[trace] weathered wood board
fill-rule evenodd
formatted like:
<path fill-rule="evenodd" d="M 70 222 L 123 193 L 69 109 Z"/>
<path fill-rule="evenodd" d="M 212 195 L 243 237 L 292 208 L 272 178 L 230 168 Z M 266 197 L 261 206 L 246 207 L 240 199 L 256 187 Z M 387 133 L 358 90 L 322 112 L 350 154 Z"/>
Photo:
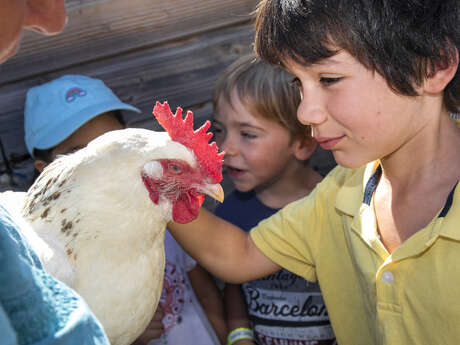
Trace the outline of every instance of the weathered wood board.
<path fill-rule="evenodd" d="M 0 67 L 0 140 L 4 147 L 6 157 L 0 165 L 3 174 L 9 167 L 16 175 L 17 189 L 27 188 L 33 172 L 32 161 L 28 155 L 24 144 L 23 115 L 26 91 L 30 88 L 66 74 L 81 74 L 101 79 L 124 101 L 142 109 L 142 114 L 124 113 L 128 126 L 160 130 L 153 118 L 151 112 L 155 102 L 167 100 L 174 110 L 177 106 L 194 111 L 196 127 L 212 117 L 212 92 L 215 82 L 223 70 L 236 59 L 252 50 L 253 35 L 252 12 L 256 8 L 258 0 L 101 0 L 66 0 L 69 20 L 64 31 L 59 35 L 48 38 L 28 31 L 24 36 L 19 54 Z M 321 152 L 312 161 L 322 172 L 331 168 L 330 157 Z M 0 175 L 0 190 L 11 188 L 11 178 L 6 174 Z"/>
<path fill-rule="evenodd" d="M 39 75 L 54 70 L 60 70 L 92 61 L 105 59 L 111 56 L 119 55 L 177 41 L 181 41 L 195 35 L 225 27 L 232 27 L 248 21 L 258 1 L 254 0 L 136 0 L 84 0 L 78 1 L 74 0 L 67 3 L 69 21 L 62 33 L 53 37 L 46 37 L 35 33 L 29 32 L 24 35 L 20 55 L 0 67 L 0 84 Z"/>
<path fill-rule="evenodd" d="M 65 74 L 81 74 L 102 79 L 124 101 L 134 105 L 142 110 L 142 114 L 125 113 L 125 117 L 129 126 L 158 129 L 152 118 L 151 111 L 156 100 L 168 100 L 172 108 L 179 106 L 194 110 L 197 126 L 212 116 L 211 100 L 214 83 L 223 69 L 241 55 L 247 53 L 252 49 L 253 31 L 250 14 L 258 2 L 254 0 L 229 0 L 224 2 L 216 0 L 129 0 L 71 0 L 66 2 L 69 21 L 63 33 L 52 37 L 46 37 L 30 32 L 24 35 L 20 51 L 15 58 L 0 66 L 0 139 L 4 147 L 11 169 L 20 174 L 25 174 L 28 182 L 33 169 L 24 145 L 23 116 L 25 96 L 28 89 Z M 8 184 L 8 180 L 5 175 L 2 180 Z"/>

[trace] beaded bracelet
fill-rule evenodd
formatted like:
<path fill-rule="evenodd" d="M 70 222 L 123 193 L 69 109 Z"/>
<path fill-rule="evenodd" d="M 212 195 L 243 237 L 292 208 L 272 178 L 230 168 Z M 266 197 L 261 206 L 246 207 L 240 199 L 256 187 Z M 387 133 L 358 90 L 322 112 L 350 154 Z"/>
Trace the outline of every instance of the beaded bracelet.
<path fill-rule="evenodd" d="M 227 341 L 227 345 L 232 345 L 236 342 L 243 339 L 253 340 L 254 339 L 252 330 L 248 328 L 246 328 L 240 327 L 242 328 L 237 328 L 233 330 L 228 334 Z"/>

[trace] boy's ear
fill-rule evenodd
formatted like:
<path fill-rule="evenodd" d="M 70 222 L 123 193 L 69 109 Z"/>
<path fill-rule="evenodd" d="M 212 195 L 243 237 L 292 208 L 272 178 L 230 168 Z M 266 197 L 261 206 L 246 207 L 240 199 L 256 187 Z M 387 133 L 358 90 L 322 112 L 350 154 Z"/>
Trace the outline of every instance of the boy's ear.
<path fill-rule="evenodd" d="M 306 135 L 305 137 L 295 139 L 293 144 L 295 152 L 294 150 L 295 157 L 299 160 L 303 161 L 309 159 L 316 149 L 317 147 L 317 142 L 311 137 Z"/>
<path fill-rule="evenodd" d="M 439 93 L 443 91 L 447 85 L 454 77 L 458 68 L 459 62 L 459 54 L 457 49 L 456 53 L 453 59 L 447 62 L 447 66 L 441 63 L 435 64 L 434 69 L 427 78 L 425 82 L 424 88 L 427 93 Z"/>
<path fill-rule="evenodd" d="M 48 164 L 44 161 L 39 159 L 37 159 L 34 161 L 34 165 L 35 169 L 41 173 L 47 165 Z"/>

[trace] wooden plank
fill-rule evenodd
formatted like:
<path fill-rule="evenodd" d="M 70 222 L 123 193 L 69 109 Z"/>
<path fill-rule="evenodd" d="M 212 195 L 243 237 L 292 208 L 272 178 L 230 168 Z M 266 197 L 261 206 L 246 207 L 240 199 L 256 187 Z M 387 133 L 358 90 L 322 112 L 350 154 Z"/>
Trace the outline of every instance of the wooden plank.
<path fill-rule="evenodd" d="M 5 145 L 10 159 L 15 162 L 15 169 L 30 176 L 32 161 L 27 157 L 23 139 L 23 115 L 24 99 L 27 89 L 67 73 L 83 74 L 102 79 L 122 100 L 139 107 L 143 114 L 126 113 L 125 118 L 129 126 L 159 130 L 160 128 L 152 118 L 151 111 L 155 100 L 168 100 L 173 110 L 179 105 L 194 112 L 196 128 L 212 117 L 211 96 L 215 81 L 222 71 L 239 56 L 250 51 L 253 36 L 252 25 L 243 25 L 235 28 L 228 28 L 200 35 L 185 41 L 146 50 L 74 67 L 59 73 L 51 73 L 0 87 L 0 104 L 6 105 L 0 109 L 0 138 Z M 331 154 L 319 149 L 311 159 L 311 165 L 325 175 L 335 164 Z"/>
<path fill-rule="evenodd" d="M 52 71 L 65 69 L 75 65 L 106 58 L 184 38 L 208 31 L 247 22 L 251 19 L 249 14 L 255 7 L 259 0 L 167 0 L 131 0 L 93 1 L 87 2 L 77 1 L 70 2 L 69 22 L 62 34 L 52 37 L 44 37 L 28 31 L 24 36 L 20 52 L 17 56 L 0 67 L 0 85 L 24 78 L 28 78 Z"/>
<path fill-rule="evenodd" d="M 51 73 L 0 87 L 0 137 L 5 145 L 9 154 L 14 153 L 21 155 L 26 152 L 23 141 L 23 112 L 26 92 L 31 87 L 53 79 L 64 74 L 82 74 L 102 79 L 122 100 L 138 107 L 142 110 L 142 114 L 130 115 L 127 121 L 130 126 L 151 118 L 151 111 L 155 100 L 168 101 L 172 107 L 181 106 L 185 109 L 192 109 L 210 101 L 215 81 L 224 68 L 234 61 L 237 57 L 250 51 L 253 38 L 252 26 L 247 25 L 234 28 L 229 28 L 198 36 L 193 39 L 164 47 L 152 48 L 141 52 L 131 53 L 109 59 L 75 67 L 55 73 Z"/>
<path fill-rule="evenodd" d="M 168 101 L 173 109 L 181 105 L 185 110 L 190 109 L 195 113 L 195 125 L 199 126 L 212 115 L 211 97 L 215 81 L 222 71 L 239 56 L 249 52 L 252 48 L 253 34 L 252 25 L 241 25 L 241 26 L 226 28 L 197 36 L 186 40 L 106 59 L 77 66 L 57 72 L 50 73 L 0 86 L 0 138 L 5 146 L 9 159 L 15 162 L 15 167 L 30 176 L 32 162 L 27 156 L 24 140 L 23 117 L 25 94 L 30 87 L 41 84 L 64 74 L 82 74 L 102 79 L 122 100 L 138 107 L 142 110 L 142 114 L 126 113 L 125 118 L 130 127 L 142 127 L 158 130 L 159 126 L 153 121 L 151 113 L 155 100 Z"/>

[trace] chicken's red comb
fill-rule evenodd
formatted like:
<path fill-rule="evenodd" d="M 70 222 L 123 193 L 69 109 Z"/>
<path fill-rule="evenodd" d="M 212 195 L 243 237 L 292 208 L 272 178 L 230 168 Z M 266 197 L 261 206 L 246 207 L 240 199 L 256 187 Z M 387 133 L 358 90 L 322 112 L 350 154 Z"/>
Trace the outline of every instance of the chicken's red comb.
<path fill-rule="evenodd" d="M 157 101 L 153 110 L 153 114 L 157 120 L 168 133 L 172 140 L 176 141 L 189 148 L 193 151 L 202 168 L 212 180 L 212 183 L 219 183 L 222 179 L 222 167 L 224 152 L 218 153 L 218 149 L 215 142 L 209 143 L 209 141 L 212 137 L 212 133 L 207 132 L 211 124 L 208 120 L 207 122 L 194 132 L 193 125 L 193 113 L 188 110 L 185 119 L 182 119 L 182 108 L 178 107 L 175 114 L 172 113 L 166 100 L 163 104 Z"/>

